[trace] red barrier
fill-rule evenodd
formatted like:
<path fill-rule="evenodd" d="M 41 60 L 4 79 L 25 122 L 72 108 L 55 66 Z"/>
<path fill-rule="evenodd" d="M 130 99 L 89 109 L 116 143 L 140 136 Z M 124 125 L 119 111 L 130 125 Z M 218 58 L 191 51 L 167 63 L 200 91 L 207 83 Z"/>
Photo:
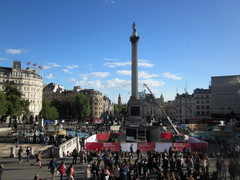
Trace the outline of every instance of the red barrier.
<path fill-rule="evenodd" d="M 193 150 L 194 151 L 198 149 L 202 152 L 207 152 L 208 148 L 208 143 L 206 142 L 202 142 L 204 143 L 191 143 L 191 150 Z"/>
<path fill-rule="evenodd" d="M 97 134 L 96 138 L 97 138 L 98 141 L 107 141 L 109 139 L 110 133 L 105 133 L 107 134 Z"/>
<path fill-rule="evenodd" d="M 161 140 L 162 139 L 172 139 L 172 135 L 174 134 L 171 133 L 160 133 Z"/>
<path fill-rule="evenodd" d="M 138 145 L 138 150 L 139 148 L 141 152 L 145 152 L 155 150 L 155 143 L 143 143 L 139 142 Z"/>
<path fill-rule="evenodd" d="M 97 151 L 102 151 L 102 147 L 103 147 L 102 143 L 98 143 L 97 141 L 97 143 L 93 142 L 92 143 L 88 142 L 86 144 L 86 148 L 85 146 L 86 150 L 94 151 L 99 150 Z"/>
<path fill-rule="evenodd" d="M 106 142 L 101 143 L 103 144 L 103 148 L 107 150 L 109 149 L 113 152 L 119 152 L 120 150 L 120 143 L 114 143 Z"/>
<path fill-rule="evenodd" d="M 190 143 L 173 143 L 173 149 L 176 148 L 177 148 L 178 151 L 183 152 L 184 147 L 190 147 Z"/>

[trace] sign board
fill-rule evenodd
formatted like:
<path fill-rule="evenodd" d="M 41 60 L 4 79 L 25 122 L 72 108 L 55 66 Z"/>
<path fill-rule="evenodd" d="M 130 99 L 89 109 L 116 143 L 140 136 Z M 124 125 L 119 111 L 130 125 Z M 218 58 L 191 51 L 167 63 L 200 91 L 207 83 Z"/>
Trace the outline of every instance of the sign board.
<path fill-rule="evenodd" d="M 177 148 L 178 151 L 183 152 L 184 147 L 190 147 L 190 143 L 173 143 L 173 149 Z"/>
<path fill-rule="evenodd" d="M 102 151 L 102 143 L 97 143 L 99 142 L 93 143 L 88 143 L 87 141 L 86 145 L 85 149 L 86 147 L 86 150 L 93 151 L 97 151 L 95 150 Z"/>
<path fill-rule="evenodd" d="M 130 148 L 131 144 L 133 144 L 133 152 L 136 152 L 137 150 L 137 143 L 122 143 L 120 145 L 122 149 L 123 152 L 130 152 Z"/>
<path fill-rule="evenodd" d="M 120 150 L 120 143 L 114 143 L 106 142 L 101 143 L 103 144 L 103 148 L 106 150 L 110 149 L 112 152 L 119 152 Z"/>
<path fill-rule="evenodd" d="M 107 133 L 103 134 L 97 134 L 97 136 L 96 137 L 98 141 L 107 141 L 109 139 L 110 133 Z"/>
<path fill-rule="evenodd" d="M 155 143 L 149 143 L 139 142 L 138 145 L 138 150 L 139 148 L 141 152 L 144 152 L 151 151 L 155 150 Z"/>
<path fill-rule="evenodd" d="M 168 151 L 171 146 L 172 148 L 172 143 L 170 142 L 168 143 L 157 143 L 155 144 L 156 148 L 155 146 L 156 152 L 164 152 L 166 149 Z"/>

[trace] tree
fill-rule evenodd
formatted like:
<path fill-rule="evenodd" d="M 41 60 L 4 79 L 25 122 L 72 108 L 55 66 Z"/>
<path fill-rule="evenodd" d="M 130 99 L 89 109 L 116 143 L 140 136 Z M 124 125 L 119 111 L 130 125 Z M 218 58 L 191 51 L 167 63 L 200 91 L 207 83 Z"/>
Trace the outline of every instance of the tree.
<path fill-rule="evenodd" d="M 0 106 L 0 116 L 5 115 L 6 115 L 8 109 L 8 105 L 5 94 L 2 92 L 0 92 L 0 103 L 1 101 Z"/>
<path fill-rule="evenodd" d="M 90 104 L 88 97 L 87 97 L 83 94 L 79 93 L 75 98 L 75 100 L 73 104 L 74 106 L 74 113 L 75 117 L 79 120 L 85 117 L 88 117 L 90 114 L 91 113 Z"/>
<path fill-rule="evenodd" d="M 6 81 L 4 85 L 5 87 L 4 92 L 6 97 L 8 110 L 7 109 L 6 115 L 9 116 L 10 116 L 9 127 L 11 127 L 12 123 L 12 119 L 14 116 L 18 116 L 21 115 L 22 111 L 22 100 L 21 96 L 22 96 L 21 92 L 17 89 L 17 87 L 15 83 L 11 81 Z"/>
<path fill-rule="evenodd" d="M 59 116 L 59 114 L 57 110 L 54 106 L 51 106 L 51 103 L 47 100 L 43 100 L 42 104 L 42 108 L 41 112 L 43 119 L 52 120 L 57 119 Z"/>

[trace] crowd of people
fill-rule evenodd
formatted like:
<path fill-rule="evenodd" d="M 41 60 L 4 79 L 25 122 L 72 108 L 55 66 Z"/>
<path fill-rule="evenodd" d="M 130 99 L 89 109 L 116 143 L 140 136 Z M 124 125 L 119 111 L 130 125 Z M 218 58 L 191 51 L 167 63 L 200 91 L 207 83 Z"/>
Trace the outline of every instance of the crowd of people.
<path fill-rule="evenodd" d="M 239 161 L 231 160 L 229 164 L 220 156 L 217 161 L 216 166 L 216 172 L 210 173 L 209 170 L 210 162 L 208 157 L 206 153 L 198 151 L 193 151 L 189 148 L 184 149 L 183 153 L 179 152 L 178 150 L 171 147 L 163 152 L 157 152 L 153 151 L 149 152 L 145 155 L 138 150 L 134 159 L 133 153 L 130 146 L 130 153 L 124 153 L 123 152 L 117 153 L 112 153 L 111 150 L 104 150 L 97 153 L 97 160 L 93 160 L 89 165 L 86 170 L 85 175 L 85 179 L 88 180 L 92 179 L 96 180 L 132 180 L 130 179 L 139 180 L 157 179 L 162 180 L 211 180 L 209 179 L 218 180 L 218 179 L 222 180 L 226 179 L 227 168 L 230 174 L 231 180 L 236 180 L 240 177 L 238 172 L 240 172 L 239 165 Z"/>

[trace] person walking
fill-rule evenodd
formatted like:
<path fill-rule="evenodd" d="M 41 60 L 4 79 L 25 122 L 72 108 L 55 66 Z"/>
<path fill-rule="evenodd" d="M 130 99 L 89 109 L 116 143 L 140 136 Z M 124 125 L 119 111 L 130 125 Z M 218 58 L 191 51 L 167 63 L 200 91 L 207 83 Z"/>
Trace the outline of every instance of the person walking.
<path fill-rule="evenodd" d="M 57 166 L 57 162 L 55 158 L 56 157 L 53 157 L 49 164 L 48 169 L 51 173 L 52 177 L 53 180 L 54 180 L 54 178 L 56 174 L 58 165 Z"/>
<path fill-rule="evenodd" d="M 130 149 L 130 157 L 134 158 L 133 157 L 133 144 L 131 144 Z"/>
<path fill-rule="evenodd" d="M 16 148 L 18 148 L 19 140 L 17 135 L 14 140 Z"/>
<path fill-rule="evenodd" d="M 26 148 L 27 160 L 28 162 L 30 160 L 31 150 L 29 146 Z"/>
<path fill-rule="evenodd" d="M 65 162 L 63 160 L 59 168 L 60 176 L 61 180 L 63 180 L 63 176 L 65 172 L 66 168 Z"/>
<path fill-rule="evenodd" d="M 91 170 L 90 165 L 88 165 L 86 171 L 85 169 L 84 180 L 91 180 Z"/>
<path fill-rule="evenodd" d="M 19 163 L 23 162 L 22 161 L 22 156 L 23 150 L 21 145 L 18 151 L 18 155 Z"/>
<path fill-rule="evenodd" d="M 78 155 L 77 149 L 75 148 L 72 153 L 73 161 L 72 159 L 72 164 L 76 164 Z"/>
<path fill-rule="evenodd" d="M 75 173 L 74 166 L 72 163 L 67 170 L 66 174 L 67 172 L 67 180 L 74 180 L 74 175 Z"/>
<path fill-rule="evenodd" d="M 41 155 L 42 157 L 42 151 L 39 151 L 38 155 L 36 156 L 36 160 L 35 165 L 39 165 L 40 169 L 42 167 L 41 160 L 42 160 Z"/>
<path fill-rule="evenodd" d="M 2 176 L 4 166 L 0 163 L 0 180 L 3 178 L 1 178 Z"/>

